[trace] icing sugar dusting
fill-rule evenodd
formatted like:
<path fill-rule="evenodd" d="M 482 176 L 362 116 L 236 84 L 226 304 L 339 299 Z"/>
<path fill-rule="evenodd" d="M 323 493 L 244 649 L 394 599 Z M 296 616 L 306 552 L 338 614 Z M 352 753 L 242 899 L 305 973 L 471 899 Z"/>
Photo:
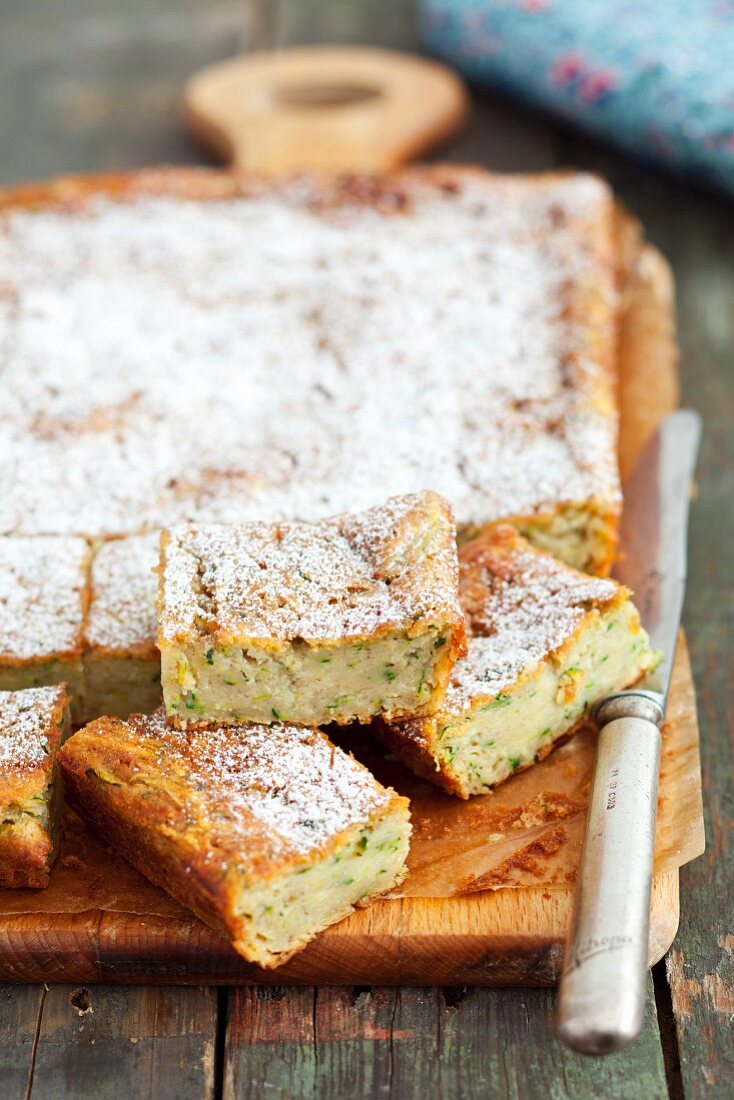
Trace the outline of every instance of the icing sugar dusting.
<path fill-rule="evenodd" d="M 173 641 L 204 633 L 215 635 L 222 644 L 254 639 L 323 642 L 368 636 L 378 631 L 405 630 L 464 623 L 458 597 L 458 568 L 454 522 L 448 506 L 431 492 L 396 499 L 359 514 L 339 516 L 313 524 L 253 524 L 173 529 L 165 549 L 160 617 L 160 639 Z"/>
<path fill-rule="evenodd" d="M 241 837 L 243 854 L 252 855 L 251 845 L 261 845 L 258 855 L 274 859 L 292 854 L 305 855 L 320 848 L 344 830 L 369 820 L 372 815 L 386 809 L 395 793 L 381 786 L 361 764 L 333 745 L 320 731 L 285 725 L 248 725 L 185 733 L 167 727 L 162 710 L 151 716 L 132 716 L 128 726 L 137 735 L 160 742 L 160 766 L 165 774 L 171 769 L 184 770 L 193 805 L 204 805 L 207 820 L 225 819 L 233 834 Z M 253 819 L 265 831 L 259 842 L 253 838 Z"/>
<path fill-rule="evenodd" d="M 32 538 L 7 536 L 0 538 L 0 656 L 23 660 L 41 659 L 58 654 L 76 653 L 80 648 L 83 615 L 86 601 L 88 546 L 84 539 L 70 536 L 51 536 Z"/>
<path fill-rule="evenodd" d="M 213 201 L 193 201 L 177 195 L 140 195 L 124 203 L 94 196 L 68 210 L 8 210 L 0 219 L 0 378 L 4 392 L 0 433 L 0 531 L 123 534 L 187 521 L 308 520 L 371 506 L 390 496 L 434 488 L 451 502 L 462 525 L 551 509 L 560 501 L 617 500 L 616 425 L 609 380 L 588 336 L 593 323 L 606 342 L 613 308 L 612 274 L 600 260 L 597 233 L 609 211 L 609 196 L 602 184 L 582 175 L 539 184 L 457 172 L 455 187 L 440 186 L 414 172 L 395 211 L 368 201 L 317 205 L 318 184 Z M 576 316 L 566 305 L 591 289 L 608 308 Z M 593 404 L 592 393 L 605 395 L 607 409 Z"/>
<path fill-rule="evenodd" d="M 12 692 L 0 692 L 0 767 L 14 770 L 38 766 L 49 759 L 48 737 L 57 710 L 65 694 L 64 686 L 51 686 Z"/>
<path fill-rule="evenodd" d="M 159 559 L 159 534 L 132 536 L 102 544 L 94 555 L 91 572 L 91 597 L 85 629 L 85 647 L 90 648 L 101 647 L 126 650 L 137 646 L 154 647 L 157 633 L 156 600 L 158 577 L 153 570 Z"/>
<path fill-rule="evenodd" d="M 460 550 L 462 601 L 467 618 L 467 654 L 455 666 L 442 709 L 450 713 L 463 711 L 478 696 L 493 696 L 515 682 L 522 672 L 531 670 L 558 648 L 571 636 L 592 607 L 602 607 L 618 595 L 620 588 L 615 581 L 589 577 L 547 555 L 534 550 L 510 528 L 500 527 Z"/>

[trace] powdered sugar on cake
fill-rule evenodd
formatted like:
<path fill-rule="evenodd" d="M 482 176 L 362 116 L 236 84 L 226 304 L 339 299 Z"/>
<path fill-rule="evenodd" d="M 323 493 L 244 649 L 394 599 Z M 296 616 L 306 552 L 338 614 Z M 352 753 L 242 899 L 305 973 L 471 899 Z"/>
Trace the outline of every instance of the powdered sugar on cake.
<path fill-rule="evenodd" d="M 561 501 L 617 501 L 616 422 L 607 370 L 589 333 L 595 323 L 606 341 L 613 313 L 612 271 L 598 232 L 611 207 L 605 187 L 589 177 L 568 177 L 542 185 L 468 174 L 452 189 L 413 174 L 403 202 L 352 201 L 318 204 L 318 183 L 210 201 L 147 194 L 121 202 L 93 196 L 70 210 L 10 210 L 0 218 L 0 374 L 4 397 L 0 420 L 0 531 L 106 534 L 158 528 L 178 521 L 309 520 L 370 506 L 389 496 L 433 488 L 450 500 L 462 525 L 554 509 Z M 592 291 L 598 308 L 581 319 L 567 305 Z"/>
<path fill-rule="evenodd" d="M 157 629 L 156 600 L 158 578 L 155 570 L 159 557 L 159 534 L 153 533 L 145 536 L 133 536 L 102 544 L 95 553 L 91 573 L 91 598 L 85 629 L 85 643 L 87 647 L 128 650 L 135 646 L 150 647 L 155 645 Z"/>
<path fill-rule="evenodd" d="M 88 546 L 82 538 L 67 536 L 30 538 L 9 536 L 0 538 L 0 656 L 19 661 L 31 660 L 78 652 L 81 647 L 82 620 L 86 603 Z"/>
<path fill-rule="evenodd" d="M 162 711 L 152 716 L 133 716 L 128 723 L 136 735 L 160 741 L 160 764 L 164 774 L 183 767 L 193 799 L 202 798 L 207 806 L 207 817 L 216 818 L 223 813 L 231 829 L 243 832 L 243 851 L 253 856 L 252 817 L 266 829 L 268 851 L 256 854 L 280 859 L 289 853 L 304 855 L 334 839 L 341 831 L 362 822 L 366 824 L 372 814 L 387 807 L 395 793 L 382 787 L 362 765 L 333 745 L 319 731 L 284 725 L 251 725 L 182 733 L 167 727 Z"/>
<path fill-rule="evenodd" d="M 461 712 L 479 696 L 493 696 L 515 683 L 520 675 L 531 671 L 570 638 L 592 608 L 605 606 L 620 594 L 620 586 L 614 581 L 588 577 L 545 554 L 535 551 L 514 533 L 503 527 L 495 537 L 497 541 L 492 545 L 492 534 L 484 538 L 488 553 L 476 555 L 471 567 L 462 562 L 462 599 L 467 617 L 467 655 L 456 663 L 442 708 L 443 713 Z"/>
<path fill-rule="evenodd" d="M 174 529 L 165 537 L 159 620 L 162 640 L 184 640 L 193 634 L 212 635 L 221 645 L 256 640 L 274 643 L 299 639 L 312 643 L 360 639 L 389 630 L 410 631 L 463 622 L 458 600 L 455 528 L 448 506 L 431 492 L 396 499 L 356 515 L 337 516 L 314 524 L 249 524 L 238 526 L 215 525 Z"/>
<path fill-rule="evenodd" d="M 0 692 L 0 769 L 10 769 L 15 776 L 18 769 L 35 767 L 48 761 L 48 736 L 51 725 L 60 719 L 60 708 L 65 695 L 64 686 L 51 686 L 12 692 Z"/>

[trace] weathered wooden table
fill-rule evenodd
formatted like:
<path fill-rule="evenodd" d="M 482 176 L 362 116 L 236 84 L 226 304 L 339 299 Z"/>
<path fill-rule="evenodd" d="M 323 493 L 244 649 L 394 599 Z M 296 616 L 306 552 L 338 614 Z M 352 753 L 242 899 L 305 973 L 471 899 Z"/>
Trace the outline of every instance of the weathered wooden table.
<path fill-rule="evenodd" d="M 507 170 L 538 170 L 560 165 L 580 165 L 605 174 L 672 262 L 677 275 L 684 401 L 702 411 L 706 424 L 691 541 L 691 570 L 686 623 L 699 694 L 708 846 L 706 855 L 682 872 L 682 920 L 676 944 L 651 977 L 644 1034 L 627 1052 L 592 1062 L 563 1050 L 552 1036 L 553 993 L 545 990 L 314 988 L 2 987 L 0 998 L 0 1081 L 4 1097 L 172 1097 L 397 1097 L 645 1098 L 734 1096 L 734 928 L 731 921 L 734 797 L 729 746 L 734 720 L 732 547 L 734 543 L 734 208 L 719 199 L 695 193 L 516 108 L 477 97 L 469 130 L 444 155 Z M 200 160 L 179 123 L 181 82 L 202 64 L 236 53 L 241 44 L 245 0 L 16 0 L 1 0 L 0 16 L 0 183 L 69 172 Z M 374 11 L 371 38 L 384 44 L 411 45 L 410 3 L 360 0 Z M 338 4 L 336 33 L 349 32 L 349 1 Z M 314 39 L 331 37 L 313 22 L 318 8 L 309 2 L 304 9 Z"/>

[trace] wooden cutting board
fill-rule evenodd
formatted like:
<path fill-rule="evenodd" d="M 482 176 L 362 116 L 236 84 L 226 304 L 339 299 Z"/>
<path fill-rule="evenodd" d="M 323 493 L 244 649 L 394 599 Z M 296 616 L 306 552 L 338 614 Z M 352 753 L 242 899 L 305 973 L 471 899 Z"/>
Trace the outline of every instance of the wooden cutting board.
<path fill-rule="evenodd" d="M 227 943 L 193 916 L 183 912 L 169 916 L 94 909 L 78 912 L 29 912 L 0 916 L 0 980 L 37 982 L 206 983 L 283 983 L 371 985 L 548 985 L 558 980 L 573 901 L 573 886 L 512 888 L 454 898 L 406 898 L 380 902 L 323 932 L 304 951 L 276 971 L 267 972 L 240 959 Z M 650 247 L 641 248 L 633 224 L 623 216 L 623 248 L 629 248 L 620 345 L 622 423 L 620 453 L 623 472 L 630 467 L 649 430 L 677 403 L 671 281 L 666 262 Z M 673 942 L 679 919 L 679 876 L 676 868 L 654 877 L 651 911 L 650 963 L 658 961 Z M 695 705 L 686 651 L 678 659 L 678 681 L 675 689 L 698 745 Z M 216 104 L 226 103 L 227 80 L 238 73 L 213 73 Z M 398 161 L 414 153 L 417 145 L 401 139 L 389 155 Z M 460 105 L 445 87 L 446 122 L 459 119 Z M 690 823 L 695 835 L 687 858 L 702 850 L 702 820 Z M 201 86 L 193 82 L 187 99 L 191 119 L 194 100 L 201 106 Z M 235 133 L 227 151 L 234 154 Z M 243 148 L 240 161 L 249 160 Z"/>
<path fill-rule="evenodd" d="M 0 980 L 8 982 L 106 982 L 164 984 L 253 984 L 257 983 L 347 985 L 548 985 L 558 980 L 573 898 L 571 888 L 512 889 L 452 899 L 400 899 L 375 904 L 321 934 L 303 952 L 275 971 L 264 971 L 241 960 L 229 945 L 194 917 L 185 920 L 93 911 L 76 914 L 30 914 L 2 919 L 0 926 Z M 650 964 L 660 960 L 673 941 L 679 920 L 678 872 L 671 872 L 655 878 L 651 914 Z"/>
<path fill-rule="evenodd" d="M 128 911 L 30 912 L 0 918 L 0 981 L 140 982 L 196 984 L 217 983 L 247 984 L 259 982 L 366 985 L 537 985 L 554 983 L 558 979 L 573 901 L 573 886 L 511 888 L 452 898 L 405 898 L 381 901 L 323 932 L 301 953 L 273 972 L 244 963 L 225 941 L 180 907 L 167 916 Z M 678 872 L 676 868 L 655 876 L 651 909 L 650 963 L 658 961 L 673 942 L 679 919 Z M 697 747 L 697 729 L 688 656 L 683 646 L 678 656 L 670 713 L 687 726 L 690 741 Z M 688 845 L 689 858 L 701 848 L 702 822 L 691 821 L 692 843 Z"/>

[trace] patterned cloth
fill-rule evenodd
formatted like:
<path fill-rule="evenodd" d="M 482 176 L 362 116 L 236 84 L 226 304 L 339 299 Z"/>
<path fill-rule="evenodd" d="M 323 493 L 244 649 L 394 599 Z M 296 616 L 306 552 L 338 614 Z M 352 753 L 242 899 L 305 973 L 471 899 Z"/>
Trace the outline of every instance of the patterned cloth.
<path fill-rule="evenodd" d="M 734 0 L 466 0 L 421 0 L 422 33 L 427 48 L 459 69 L 468 79 L 504 90 L 551 111 L 645 159 L 660 162 L 686 178 L 714 186 L 734 196 Z"/>

